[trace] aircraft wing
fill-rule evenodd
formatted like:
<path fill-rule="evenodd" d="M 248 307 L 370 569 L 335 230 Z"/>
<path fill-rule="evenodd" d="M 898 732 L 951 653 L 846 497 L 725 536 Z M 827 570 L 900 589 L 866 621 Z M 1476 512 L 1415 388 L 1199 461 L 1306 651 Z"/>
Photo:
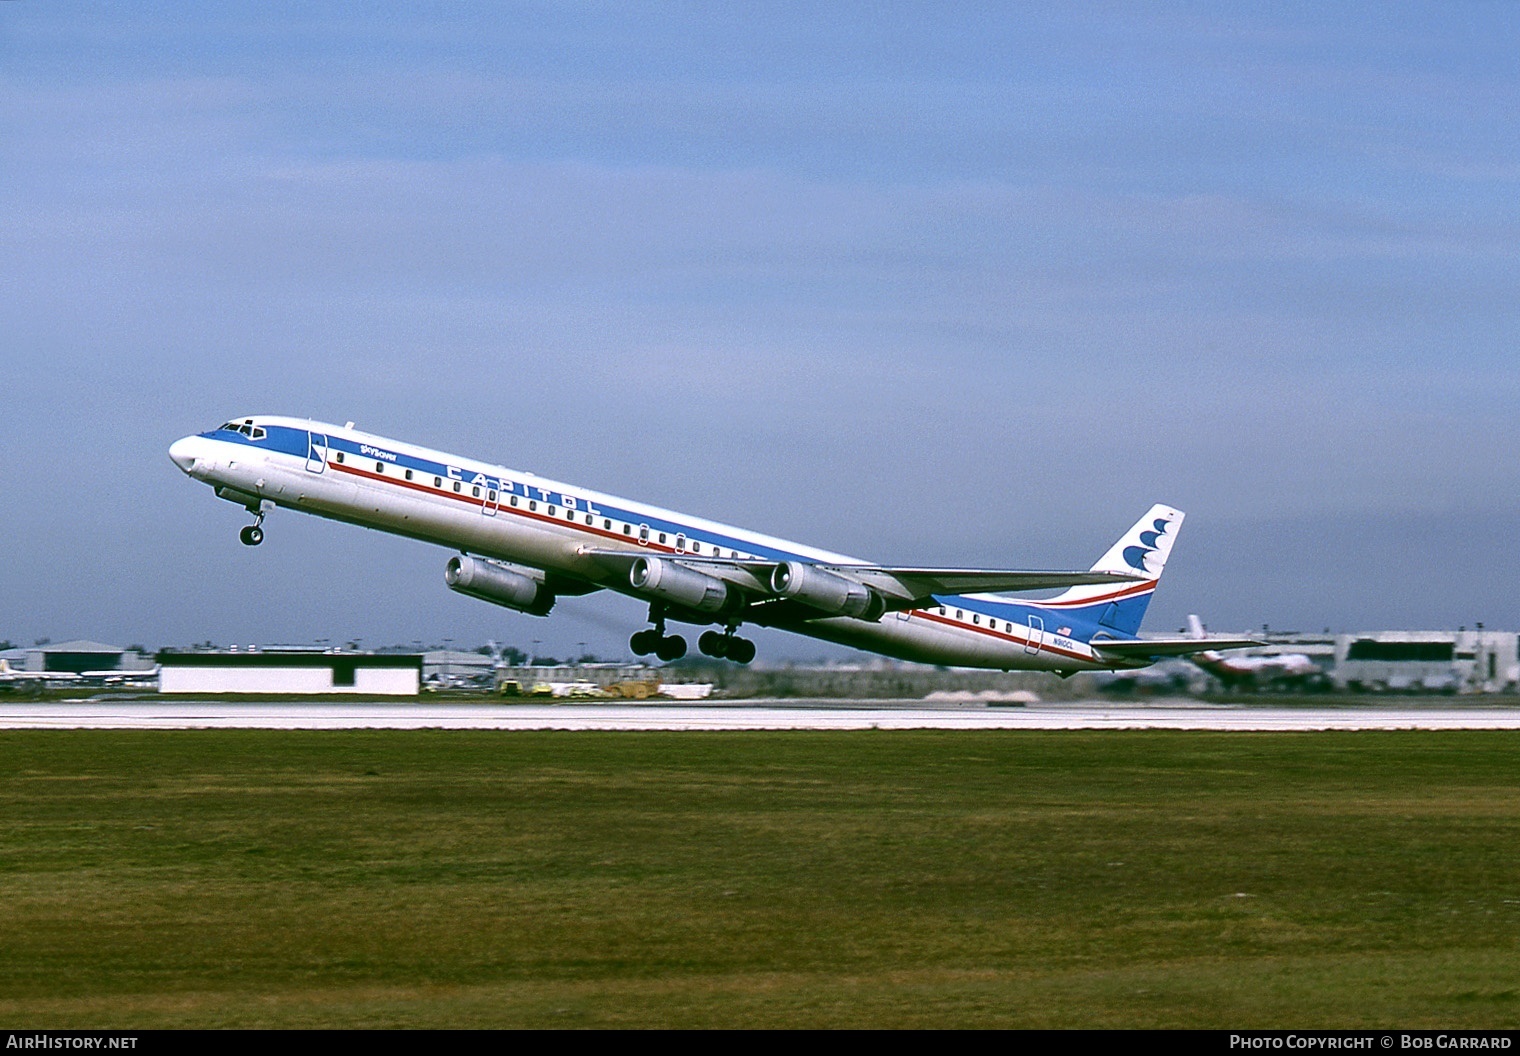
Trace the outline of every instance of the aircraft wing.
<path fill-rule="evenodd" d="M 903 610 L 933 604 L 933 596 L 1035 590 L 1099 584 L 1120 585 L 1148 578 L 1125 573 L 1096 571 L 1048 571 L 902 567 L 867 565 L 841 565 L 794 561 L 789 564 L 807 564 L 872 588 L 885 601 L 887 611 Z M 686 554 L 655 555 L 699 570 L 742 588 L 760 600 L 777 596 L 770 585 L 773 572 L 782 562 L 766 559 L 734 559 Z M 581 554 L 607 567 L 623 570 L 645 554 L 639 551 L 588 549 Z"/>
<path fill-rule="evenodd" d="M 1147 577 L 1122 573 L 1084 570 L 1075 571 L 1009 570 L 819 565 L 827 570 L 856 579 L 877 589 L 886 596 L 909 602 L 892 608 L 907 608 L 930 604 L 934 595 L 956 595 L 1037 590 L 1086 585 L 1109 584 L 1120 585 L 1141 580 Z"/>
<path fill-rule="evenodd" d="M 1209 637 L 1201 638 L 1185 637 L 1181 638 L 1160 638 L 1125 640 L 1096 640 L 1090 643 L 1101 658 L 1131 661 L 1157 657 L 1185 656 L 1208 651 L 1218 651 L 1253 647 L 1267 644 L 1257 640 L 1245 638 Z"/>

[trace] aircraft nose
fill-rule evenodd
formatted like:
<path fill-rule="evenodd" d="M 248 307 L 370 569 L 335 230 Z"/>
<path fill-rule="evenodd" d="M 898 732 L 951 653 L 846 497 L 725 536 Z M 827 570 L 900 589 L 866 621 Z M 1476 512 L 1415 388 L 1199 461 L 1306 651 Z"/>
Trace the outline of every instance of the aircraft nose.
<path fill-rule="evenodd" d="M 173 443 L 169 449 L 169 457 L 183 473 L 190 473 L 194 466 L 195 462 L 196 437 L 185 437 Z"/>

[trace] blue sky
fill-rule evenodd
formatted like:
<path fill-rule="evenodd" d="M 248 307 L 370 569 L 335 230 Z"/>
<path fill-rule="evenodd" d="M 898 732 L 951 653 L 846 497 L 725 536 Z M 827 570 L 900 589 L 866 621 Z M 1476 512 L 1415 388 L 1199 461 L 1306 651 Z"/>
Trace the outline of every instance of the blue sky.
<path fill-rule="evenodd" d="M 1197 610 L 1215 627 L 1520 626 L 1509 556 L 1520 522 L 1515 350 L 1520 318 L 1520 8 L 1505 3 L 1318 5 L 697 4 L 93 5 L 21 1 L 0 8 L 0 639 L 91 637 L 122 642 L 501 639 L 617 652 L 641 615 L 632 601 L 579 598 L 541 622 L 451 595 L 442 585 L 443 551 L 279 512 L 257 552 L 236 544 L 243 513 L 180 476 L 164 455 L 170 441 L 239 413 L 285 413 L 340 421 L 886 562 L 1026 567 L 1085 567 L 1154 500 L 1181 506 L 1190 518 L 1146 628 L 1166 631 Z M 763 655 L 818 656 L 822 647 L 766 637 Z"/>

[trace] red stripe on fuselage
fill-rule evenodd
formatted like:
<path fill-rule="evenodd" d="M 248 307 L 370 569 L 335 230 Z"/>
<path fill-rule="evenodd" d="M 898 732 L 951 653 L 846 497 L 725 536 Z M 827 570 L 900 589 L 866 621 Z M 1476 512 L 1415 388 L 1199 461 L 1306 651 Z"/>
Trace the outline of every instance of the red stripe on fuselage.
<path fill-rule="evenodd" d="M 573 529 L 599 537 L 635 544 L 642 550 L 648 549 L 673 554 L 686 554 L 672 547 L 650 541 L 639 543 L 636 538 L 566 519 L 498 502 L 496 508 L 498 512 Z M 440 490 L 431 486 L 354 467 L 343 463 L 329 462 L 329 467 L 364 479 L 398 486 L 426 494 L 446 498 L 484 509 L 490 504 L 488 500 L 449 490 Z M 498 489 L 498 497 L 503 493 Z"/>
<path fill-rule="evenodd" d="M 518 507 L 497 505 L 498 512 L 570 528 L 602 538 L 635 543 L 640 549 L 684 556 L 684 551 L 650 541 L 639 545 L 633 537 Z M 457 501 L 483 509 L 489 504 L 487 500 L 449 490 L 441 490 L 428 485 L 362 469 L 342 463 L 329 462 L 328 467 L 351 475 Z M 1027 650 L 1029 639 L 998 631 L 994 628 L 971 625 L 921 609 L 913 609 L 909 614 L 965 632 L 989 636 L 997 640 L 1018 643 Z M 1093 662 L 1094 657 L 1072 652 L 1041 642 L 1038 652 L 1051 653 L 1087 663 Z M 1155 584 L 1151 581 L 1134 586 L 1151 590 Z M 1107 599 L 1099 598 L 1081 603 L 1091 604 Z M 1112 596 L 1118 598 L 1128 590 Z"/>
<path fill-rule="evenodd" d="M 910 615 L 916 616 L 960 630 L 993 637 L 1000 640 L 1018 643 L 1026 649 L 1030 643 L 1029 637 L 1020 638 L 1010 634 L 978 625 L 968 625 L 961 621 L 922 609 L 910 610 Z M 1090 663 L 1094 658 L 1053 646 L 1041 641 L 1037 651 L 1029 654 L 1033 656 L 1041 652 L 1047 652 Z"/>

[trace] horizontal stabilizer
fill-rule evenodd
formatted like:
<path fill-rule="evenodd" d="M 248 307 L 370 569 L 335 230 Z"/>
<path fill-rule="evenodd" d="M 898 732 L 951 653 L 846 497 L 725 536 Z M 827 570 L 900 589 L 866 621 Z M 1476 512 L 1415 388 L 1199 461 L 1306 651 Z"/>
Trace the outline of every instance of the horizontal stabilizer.
<path fill-rule="evenodd" d="M 1246 638 L 1210 637 L 1200 638 L 1187 637 L 1183 638 L 1161 638 L 1126 640 L 1096 640 L 1090 643 L 1100 658 L 1130 661 L 1159 657 L 1186 656 L 1203 652 L 1248 648 L 1267 644 L 1258 640 Z"/>

